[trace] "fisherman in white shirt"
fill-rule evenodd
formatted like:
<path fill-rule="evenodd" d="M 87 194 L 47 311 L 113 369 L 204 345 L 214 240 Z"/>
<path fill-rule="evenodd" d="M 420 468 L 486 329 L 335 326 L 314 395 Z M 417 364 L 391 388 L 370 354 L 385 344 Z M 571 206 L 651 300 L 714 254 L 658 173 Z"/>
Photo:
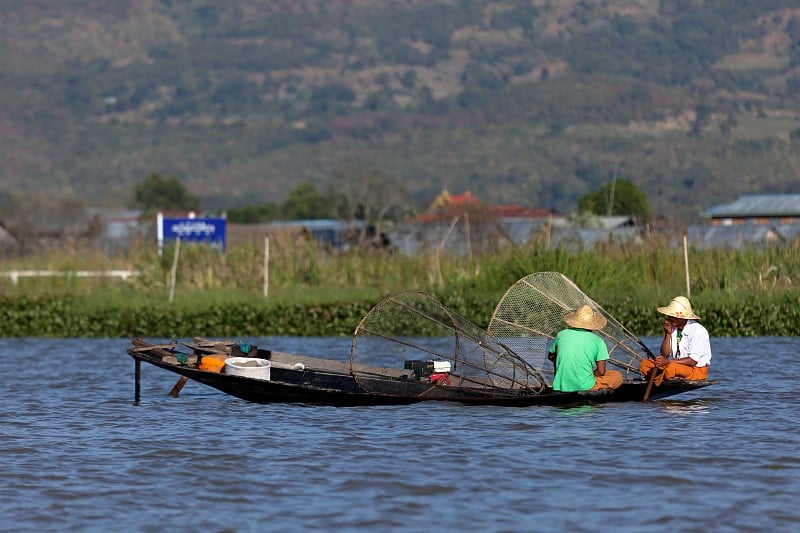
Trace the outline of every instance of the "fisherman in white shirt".
<path fill-rule="evenodd" d="M 668 380 L 677 377 L 689 380 L 706 380 L 712 355 L 708 330 L 698 322 L 699 318 L 692 310 L 689 300 L 682 296 L 676 296 L 668 306 L 658 308 L 659 312 L 667 317 L 663 324 L 664 332 L 659 355 L 654 359 L 645 359 L 640 365 L 639 370 L 646 379 L 652 371 L 656 371 L 655 384 L 659 385 L 664 379 Z"/>

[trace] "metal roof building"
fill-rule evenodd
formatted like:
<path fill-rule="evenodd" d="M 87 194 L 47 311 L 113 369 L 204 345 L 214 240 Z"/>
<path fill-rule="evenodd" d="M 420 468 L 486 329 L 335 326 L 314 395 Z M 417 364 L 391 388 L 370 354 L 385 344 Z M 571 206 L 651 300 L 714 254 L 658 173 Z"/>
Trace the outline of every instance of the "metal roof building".
<path fill-rule="evenodd" d="M 696 247 L 700 249 L 719 248 L 739 249 L 750 246 L 755 247 L 762 247 L 770 245 L 780 246 L 797 242 L 800 238 L 800 223 L 793 224 L 752 224 L 692 226 L 688 227 L 688 240 Z"/>
<path fill-rule="evenodd" d="M 758 224 L 767 224 L 774 223 L 783 224 L 800 223 L 800 194 L 764 194 L 762 195 L 749 195 L 741 196 L 734 202 L 713 207 L 702 213 L 704 217 L 711 218 L 711 225 L 733 225 L 749 223 Z"/>

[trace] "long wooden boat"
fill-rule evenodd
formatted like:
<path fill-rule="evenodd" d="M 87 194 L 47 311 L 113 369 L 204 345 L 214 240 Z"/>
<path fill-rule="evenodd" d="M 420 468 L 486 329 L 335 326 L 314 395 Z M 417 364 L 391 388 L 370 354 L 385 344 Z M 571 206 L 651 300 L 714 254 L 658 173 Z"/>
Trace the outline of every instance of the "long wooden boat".
<path fill-rule="evenodd" d="M 342 361 L 308 355 L 286 353 L 230 341 L 197 338 L 185 343 L 152 344 L 136 338 L 127 352 L 136 362 L 136 402 L 140 399 L 141 361 L 182 376 L 169 394 L 176 397 L 187 380 L 199 382 L 246 401 L 259 403 L 290 402 L 344 406 L 406 404 L 435 400 L 475 404 L 515 406 L 566 405 L 656 400 L 713 385 L 714 381 L 667 380 L 655 387 L 639 375 L 638 362 L 653 355 L 647 347 L 560 273 L 538 273 L 525 277 L 509 289 L 495 310 L 488 330 L 483 330 L 424 293 L 411 292 L 385 298 L 363 318 L 354 332 L 350 354 Z M 600 333 L 610 350 L 609 366 L 623 372 L 624 384 L 615 390 L 562 392 L 552 390 L 552 367 L 546 357 L 548 343 L 563 326 L 563 315 L 585 303 L 606 316 L 609 322 Z"/>
<path fill-rule="evenodd" d="M 376 367 L 359 369 L 363 374 L 361 378 L 351 371 L 349 364 L 334 360 L 280 352 L 259 348 L 251 349 L 249 357 L 270 361 L 270 375 L 268 380 L 198 368 L 203 357 L 228 356 L 231 343 L 189 343 L 183 346 L 176 345 L 150 344 L 139 339 L 133 339 L 133 347 L 127 350 L 137 363 L 144 362 L 175 373 L 246 401 L 260 403 L 272 403 L 276 402 L 344 406 L 407 404 L 435 400 L 475 404 L 514 406 L 548 405 L 553 406 L 616 402 L 640 401 L 644 400 L 647 384 L 643 381 L 627 381 L 615 391 L 585 391 L 569 393 L 554 392 L 550 387 L 540 391 L 525 389 L 501 389 L 490 383 L 481 385 L 473 380 L 466 381 L 449 373 L 447 382 L 415 375 L 414 369 Z M 712 381 L 671 380 L 654 389 L 649 399 L 660 399 L 711 385 Z M 176 396 L 184 381 L 179 380 L 171 395 Z M 139 371 L 137 371 L 136 399 L 139 400 Z M 366 382 L 363 378 L 368 374 L 374 375 Z"/>

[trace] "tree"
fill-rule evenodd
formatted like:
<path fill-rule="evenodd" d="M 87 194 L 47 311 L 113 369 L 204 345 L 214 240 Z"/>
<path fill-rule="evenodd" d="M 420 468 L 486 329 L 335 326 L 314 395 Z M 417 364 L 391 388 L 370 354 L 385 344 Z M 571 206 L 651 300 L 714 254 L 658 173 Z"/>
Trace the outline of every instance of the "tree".
<path fill-rule="evenodd" d="M 696 116 L 694 121 L 693 121 L 688 135 L 691 137 L 696 137 L 700 135 L 705 127 L 708 126 L 711 120 L 713 109 L 711 105 L 706 102 L 700 102 L 695 109 Z"/>
<path fill-rule="evenodd" d="M 330 217 L 332 212 L 330 199 L 325 195 L 321 193 L 310 182 L 303 182 L 293 189 L 289 194 L 286 201 L 283 206 L 284 215 L 289 219 L 322 219 Z"/>
<path fill-rule="evenodd" d="M 13 229 L 21 244 L 23 250 L 32 250 L 44 244 L 57 247 L 65 247 L 74 246 L 79 239 L 92 241 L 99 236 L 101 229 L 98 218 L 90 218 L 85 200 L 73 194 L 69 193 L 62 196 L 42 195 L 26 200 L 24 207 L 17 210 L 16 214 L 8 221 L 9 228 Z"/>
<path fill-rule="evenodd" d="M 186 190 L 183 184 L 176 177 L 164 178 L 152 171 L 145 179 L 134 187 L 131 207 L 143 209 L 147 211 L 156 210 L 183 210 L 190 211 L 199 209 L 199 202 L 197 198 Z"/>
<path fill-rule="evenodd" d="M 338 214 L 342 218 L 349 221 L 361 220 L 367 223 L 363 228 L 359 241 L 366 239 L 367 225 L 372 227 L 377 234 L 381 234 L 381 227 L 385 219 L 390 218 L 393 212 L 400 213 L 407 211 L 406 189 L 380 170 L 363 168 L 336 169 L 332 179 L 330 196 Z"/>
<path fill-rule="evenodd" d="M 227 211 L 227 220 L 232 223 L 249 224 L 270 222 L 281 218 L 281 208 L 272 203 L 265 203 L 258 205 L 249 204 L 239 208 L 232 208 Z"/>
<path fill-rule="evenodd" d="M 579 199 L 579 209 L 581 213 L 590 213 L 601 216 L 614 215 L 626 215 L 634 217 L 638 222 L 648 222 L 650 214 L 649 203 L 645 194 L 635 185 L 628 180 L 618 179 L 604 184 L 596 191 L 588 193 Z"/>

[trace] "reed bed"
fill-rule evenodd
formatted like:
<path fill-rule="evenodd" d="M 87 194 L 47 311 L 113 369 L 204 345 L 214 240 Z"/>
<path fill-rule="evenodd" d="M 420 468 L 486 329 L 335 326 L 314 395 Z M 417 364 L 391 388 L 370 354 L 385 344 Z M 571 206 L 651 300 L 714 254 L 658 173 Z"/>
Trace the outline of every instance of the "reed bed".
<path fill-rule="evenodd" d="M 167 331 L 140 331 L 134 323 L 117 315 L 137 316 L 142 324 L 158 328 L 159 322 L 143 318 L 150 314 L 173 324 L 171 334 L 185 333 L 191 325 L 198 327 L 191 334 L 231 331 L 231 324 L 256 334 L 348 334 L 368 308 L 385 296 L 411 290 L 428 292 L 478 324 L 487 324 L 494 307 L 508 287 L 521 278 L 536 271 L 560 271 L 575 281 L 584 291 L 632 329 L 647 334 L 658 330 L 654 307 L 665 304 L 675 295 L 689 293 L 695 307 L 718 321 L 719 327 L 760 334 L 797 334 L 800 325 L 800 249 L 799 245 L 765 248 L 688 250 L 690 285 L 687 291 L 683 250 L 657 240 L 634 246 L 607 245 L 583 251 L 549 250 L 535 243 L 468 258 L 429 253 L 411 257 L 383 250 L 330 251 L 310 243 L 271 242 L 266 287 L 264 247 L 246 243 L 229 249 L 226 254 L 198 245 L 181 246 L 175 263 L 175 248 L 167 247 L 161 256 L 145 244 L 134 248 L 125 256 L 111 257 L 98 252 L 60 253 L 3 261 L 2 270 L 135 270 L 140 274 L 127 282 L 113 279 L 68 278 L 25 278 L 16 285 L 0 278 L 0 295 L 8 309 L 47 306 L 47 302 L 62 302 L 53 312 L 84 317 L 68 328 L 71 335 L 81 332 L 81 323 L 94 335 L 159 334 Z M 747 326 L 739 315 L 748 314 L 748 306 L 765 316 L 779 312 L 781 317 L 764 318 L 765 326 Z M 25 333 L 24 318 L 8 316 L 4 318 L 20 325 L 15 331 Z M 98 328 L 90 320 L 107 322 L 108 329 Z M 769 320 L 782 322 L 773 330 L 769 330 Z M 242 322 L 240 315 L 250 313 L 250 322 Z M 46 333 L 59 335 L 57 326 Z M 108 323 L 107 316 L 119 316 Z"/>

